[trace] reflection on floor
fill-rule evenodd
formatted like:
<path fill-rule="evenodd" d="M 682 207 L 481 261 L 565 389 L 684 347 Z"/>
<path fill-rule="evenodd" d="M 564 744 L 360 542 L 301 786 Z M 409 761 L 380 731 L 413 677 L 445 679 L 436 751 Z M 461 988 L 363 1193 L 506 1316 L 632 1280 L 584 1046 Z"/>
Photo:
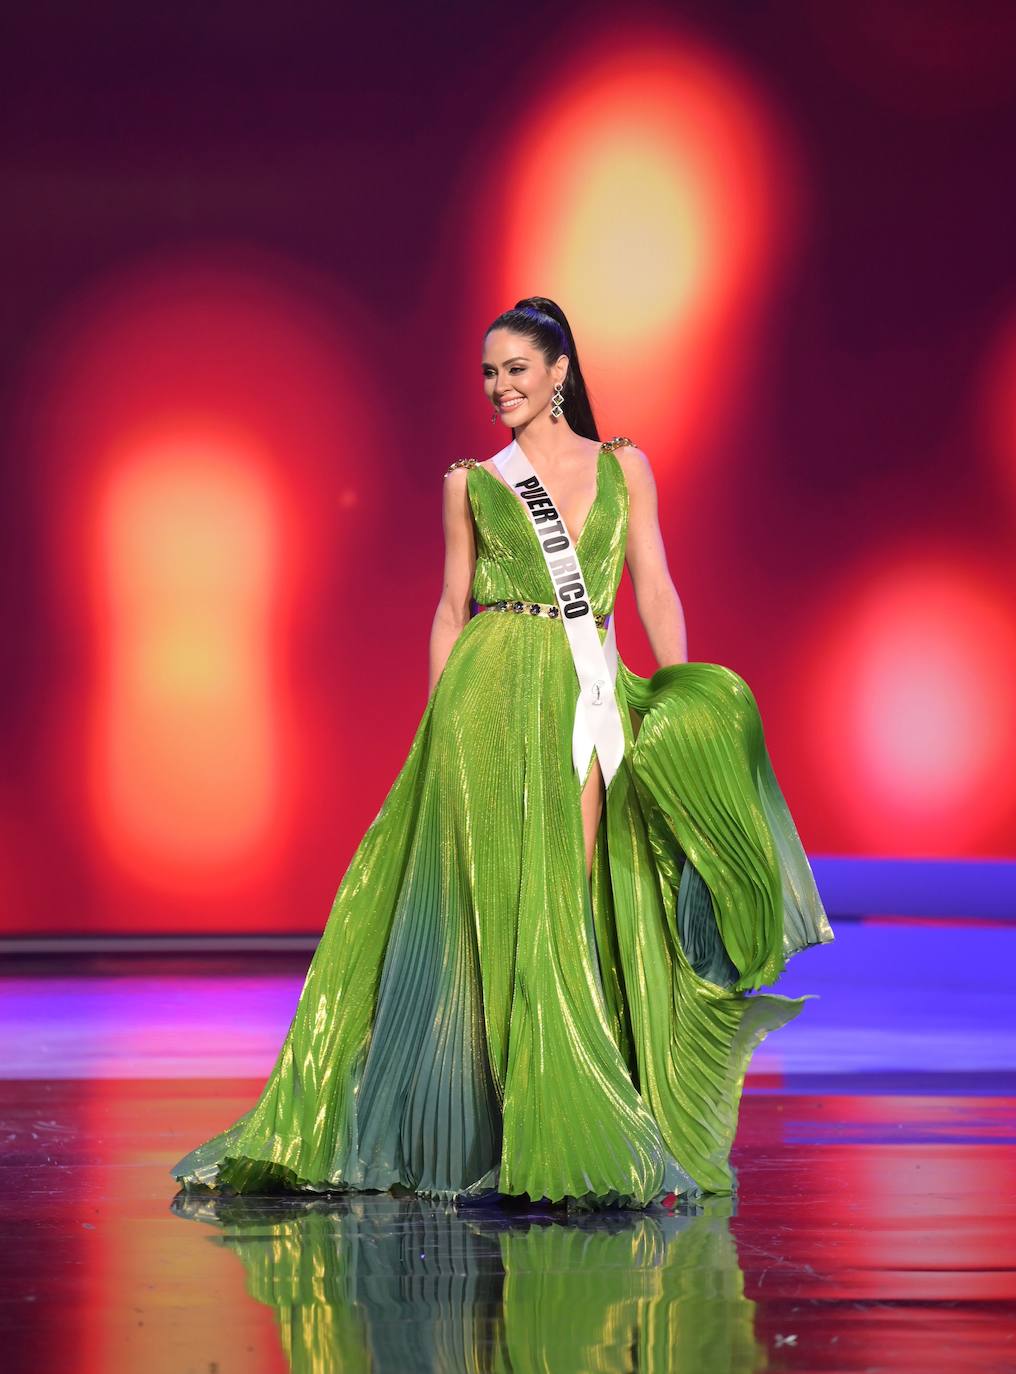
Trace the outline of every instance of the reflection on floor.
<path fill-rule="evenodd" d="M 175 1198 L 168 1164 L 250 1106 L 299 984 L 299 969 L 240 975 L 167 963 L 51 974 L 41 965 L 0 982 L 5 1078 L 0 1082 L 2 1345 L 4 1370 L 145 1371 L 399 1371 L 575 1372 L 622 1371 L 1016 1370 L 1016 1153 L 1016 927 L 869 922 L 837 925 L 838 944 L 799 958 L 781 991 L 817 991 L 821 998 L 759 1051 L 743 1104 L 735 1160 L 741 1182 L 738 1199 L 712 1199 L 674 1216 L 661 1209 L 571 1217 L 533 1206 L 456 1208 L 387 1194 L 261 1199 Z"/>

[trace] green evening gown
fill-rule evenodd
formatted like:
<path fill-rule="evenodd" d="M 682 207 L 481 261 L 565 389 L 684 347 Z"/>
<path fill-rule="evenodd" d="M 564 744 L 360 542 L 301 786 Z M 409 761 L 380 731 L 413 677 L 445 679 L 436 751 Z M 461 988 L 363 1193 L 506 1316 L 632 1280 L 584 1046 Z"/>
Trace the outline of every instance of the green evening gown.
<path fill-rule="evenodd" d="M 578 778 L 570 754 L 578 682 L 563 624 L 543 616 L 484 610 L 463 627 L 424 710 L 402 768 L 343 876 L 284 1043 L 259 1099 L 240 1120 L 187 1155 L 170 1172 L 188 1189 L 248 1193 L 403 1189 L 464 1204 L 501 1193 L 566 1201 L 567 1207 L 647 1207 L 666 1194 L 730 1193 L 735 1185 L 729 1158 L 747 1062 L 765 1034 L 798 1014 L 805 1001 L 756 991 L 777 979 L 790 953 L 833 938 L 808 860 L 771 766 L 757 704 L 747 682 L 725 666 L 700 662 L 671 665 L 644 679 L 619 660 L 615 687 L 627 750 L 606 792 L 591 874 L 587 880 Z M 478 548 L 472 594 L 477 603 L 555 601 L 547 565 L 521 501 L 492 471 L 464 460 Z M 596 497 L 576 544 L 594 613 L 611 611 L 625 560 L 629 497 L 616 439 L 598 451 Z"/>

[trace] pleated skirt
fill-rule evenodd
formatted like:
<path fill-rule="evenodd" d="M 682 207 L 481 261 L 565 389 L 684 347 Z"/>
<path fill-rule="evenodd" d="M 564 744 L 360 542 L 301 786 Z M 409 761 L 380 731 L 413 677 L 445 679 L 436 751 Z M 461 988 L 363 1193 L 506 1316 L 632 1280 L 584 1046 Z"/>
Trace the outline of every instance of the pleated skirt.
<path fill-rule="evenodd" d="M 606 791 L 590 877 L 586 877 L 580 782 L 570 760 L 577 683 L 565 636 L 546 618 L 481 615 L 464 627 L 420 719 L 404 764 L 342 877 L 284 1042 L 259 1099 L 239 1121 L 186 1155 L 171 1171 L 185 1188 L 239 1193 L 402 1189 L 464 1203 L 503 1194 L 562 1200 L 575 1207 L 644 1207 L 668 1194 L 728 1193 L 736 1186 L 729 1159 L 745 1072 L 762 1037 L 799 1013 L 805 1000 L 757 991 L 777 979 L 790 953 L 833 938 L 807 859 L 772 768 L 754 695 L 741 677 L 719 664 L 681 663 L 644 679 L 619 662 L 616 693 L 626 736 L 625 757 Z"/>

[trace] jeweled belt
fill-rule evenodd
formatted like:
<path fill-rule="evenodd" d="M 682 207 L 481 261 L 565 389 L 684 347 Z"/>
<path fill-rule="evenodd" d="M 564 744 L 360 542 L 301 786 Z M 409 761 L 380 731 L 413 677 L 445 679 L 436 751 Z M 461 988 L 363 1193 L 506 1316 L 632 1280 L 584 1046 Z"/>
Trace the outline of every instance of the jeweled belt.
<path fill-rule="evenodd" d="M 495 611 L 509 611 L 519 614 L 529 614 L 553 619 L 560 618 L 561 610 L 557 604 L 537 603 L 518 600 L 501 600 L 495 603 L 485 604 L 478 604 L 478 611 L 490 610 Z M 601 629 L 606 625 L 610 617 L 610 612 L 601 614 L 594 613 L 593 618 L 597 627 Z"/>

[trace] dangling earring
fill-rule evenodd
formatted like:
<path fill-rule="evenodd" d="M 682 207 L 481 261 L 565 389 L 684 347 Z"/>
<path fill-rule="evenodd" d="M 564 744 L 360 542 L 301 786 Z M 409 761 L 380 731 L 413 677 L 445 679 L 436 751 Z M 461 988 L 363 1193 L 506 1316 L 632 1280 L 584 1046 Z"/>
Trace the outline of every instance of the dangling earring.
<path fill-rule="evenodd" d="M 491 422 L 495 422 L 498 418 L 498 414 L 496 410 L 493 410 L 490 417 Z"/>
<path fill-rule="evenodd" d="M 557 420 L 561 418 L 563 414 L 563 392 L 561 383 L 557 383 L 552 396 L 552 404 L 550 413 L 553 419 Z"/>

